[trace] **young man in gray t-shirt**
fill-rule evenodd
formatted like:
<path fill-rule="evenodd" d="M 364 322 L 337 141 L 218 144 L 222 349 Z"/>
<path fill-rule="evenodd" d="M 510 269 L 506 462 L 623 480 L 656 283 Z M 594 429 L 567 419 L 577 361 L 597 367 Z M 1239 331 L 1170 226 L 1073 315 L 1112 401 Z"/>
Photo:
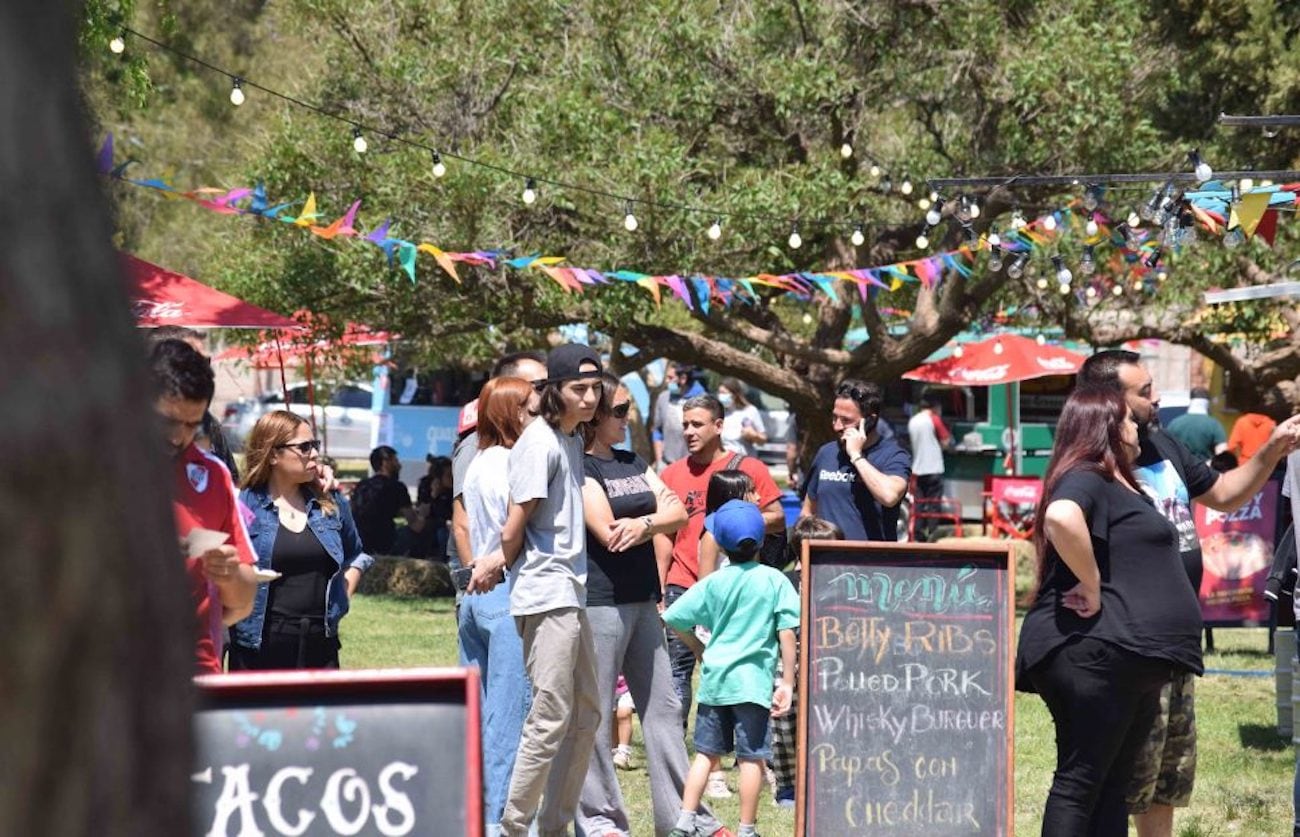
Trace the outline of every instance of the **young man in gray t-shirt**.
<path fill-rule="evenodd" d="M 600 357 L 587 346 L 567 344 L 554 349 L 547 357 L 548 378 L 541 388 L 540 419 L 530 423 L 510 453 L 508 472 L 510 504 L 499 553 L 476 558 L 469 591 L 493 587 L 503 565 L 508 571 L 511 611 L 522 639 L 526 668 L 533 685 L 533 703 L 523 728 L 501 825 L 503 835 L 525 835 L 535 815 L 540 834 L 564 833 L 576 810 L 606 696 L 598 695 L 592 634 L 585 614 L 586 534 L 582 505 L 583 447 L 578 425 L 593 418 L 601 394 Z M 544 790 L 546 799 L 538 813 Z"/>

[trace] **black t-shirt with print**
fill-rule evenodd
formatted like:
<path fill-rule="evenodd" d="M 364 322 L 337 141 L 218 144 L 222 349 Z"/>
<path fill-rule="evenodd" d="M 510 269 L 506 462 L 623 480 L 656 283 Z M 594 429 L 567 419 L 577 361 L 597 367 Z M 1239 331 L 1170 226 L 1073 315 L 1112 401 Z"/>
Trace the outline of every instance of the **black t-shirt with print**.
<path fill-rule="evenodd" d="M 1179 534 L 1179 547 L 1184 566 L 1194 592 L 1198 594 L 1202 576 L 1202 550 L 1195 526 L 1190 502 L 1213 487 L 1219 475 L 1194 456 L 1177 440 L 1158 427 L 1151 427 L 1140 434 L 1141 451 L 1134 465 L 1134 471 L 1142 487 L 1155 503 L 1156 509 L 1174 524 Z"/>
<path fill-rule="evenodd" d="M 1049 543 L 1045 558 L 1047 570 L 1043 585 L 1022 624 L 1017 657 L 1017 688 L 1032 690 L 1024 674 L 1073 637 L 1100 639 L 1146 657 L 1166 660 L 1178 668 L 1203 673 L 1200 639 L 1202 625 L 1200 606 L 1182 568 L 1177 527 L 1157 511 L 1151 499 L 1095 472 L 1077 470 L 1064 475 L 1044 502 L 1071 500 L 1083 509 L 1102 582 L 1100 613 L 1086 620 L 1061 604 L 1062 595 L 1079 582 Z"/>
<path fill-rule="evenodd" d="M 588 565 L 587 592 L 587 606 L 606 606 L 659 600 L 660 587 L 652 540 L 620 553 L 612 553 L 601 544 L 592 533 L 587 532 Z M 601 459 L 589 454 L 585 456 L 584 467 L 585 476 L 594 479 L 601 487 L 608 498 L 613 518 L 639 518 L 656 512 L 657 499 L 645 476 L 647 465 L 636 453 L 615 449 L 613 459 Z"/>

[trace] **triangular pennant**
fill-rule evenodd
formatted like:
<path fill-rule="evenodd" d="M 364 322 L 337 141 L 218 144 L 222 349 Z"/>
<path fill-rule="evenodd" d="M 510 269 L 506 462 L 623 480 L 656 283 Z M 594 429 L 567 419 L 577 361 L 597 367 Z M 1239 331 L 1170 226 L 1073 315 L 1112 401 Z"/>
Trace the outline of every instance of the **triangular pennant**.
<path fill-rule="evenodd" d="M 1271 197 L 1269 193 L 1252 192 L 1242 197 L 1236 211 L 1239 218 L 1242 231 L 1248 237 L 1253 236 L 1258 225 L 1269 203 Z"/>
<path fill-rule="evenodd" d="M 386 219 L 382 224 L 365 237 L 365 240 L 382 247 L 384 242 L 388 236 L 388 231 L 391 225 L 391 219 Z"/>
<path fill-rule="evenodd" d="M 540 254 L 533 254 L 533 255 L 518 257 L 507 261 L 506 263 L 513 268 L 522 270 L 527 267 L 540 258 Z"/>
<path fill-rule="evenodd" d="M 544 272 L 560 285 L 564 289 L 568 292 L 581 291 L 581 284 L 577 282 L 567 275 L 567 269 L 545 265 L 546 264 L 538 264 L 537 268 Z"/>
<path fill-rule="evenodd" d="M 654 277 L 644 276 L 642 278 L 635 280 L 637 284 L 649 291 L 653 298 L 657 308 L 662 306 L 660 287 Z"/>
<path fill-rule="evenodd" d="M 402 241 L 398 246 L 398 260 L 402 269 L 407 273 L 412 285 L 416 282 L 415 272 L 417 249 L 415 245 L 410 242 Z"/>
<path fill-rule="evenodd" d="M 350 207 L 345 215 L 337 219 L 327 227 L 314 226 L 310 227 L 311 232 L 325 239 L 330 240 L 337 236 L 352 236 L 356 234 L 354 226 L 355 217 L 361 201 L 357 200 Z"/>
<path fill-rule="evenodd" d="M 1256 236 L 1266 241 L 1271 248 L 1275 240 L 1277 231 L 1278 211 L 1271 209 L 1265 212 L 1255 231 Z"/>
<path fill-rule="evenodd" d="M 310 226 L 312 221 L 319 217 L 316 208 L 316 199 L 313 190 L 309 195 L 299 215 L 293 223 L 296 225 L 305 227 Z"/>
<path fill-rule="evenodd" d="M 691 280 L 691 285 L 701 310 L 707 316 L 710 312 L 711 304 L 712 288 L 710 284 L 706 279 L 699 277 L 693 277 Z"/>
<path fill-rule="evenodd" d="M 671 289 L 673 293 L 683 301 L 690 310 L 694 310 L 694 303 L 681 277 L 676 275 L 662 277 L 663 282 Z"/>
<path fill-rule="evenodd" d="M 454 262 L 446 253 L 428 242 L 419 244 L 418 250 L 430 253 L 441 267 L 459 284 L 461 280 L 457 272 Z"/>
<path fill-rule="evenodd" d="M 254 214 L 264 214 L 267 208 L 268 202 L 264 182 L 259 181 L 254 188 L 252 192 L 252 198 L 248 207 L 248 211 Z"/>
<path fill-rule="evenodd" d="M 114 139 L 113 135 L 110 131 L 106 136 L 97 155 L 97 173 L 103 175 L 109 175 L 113 171 Z"/>

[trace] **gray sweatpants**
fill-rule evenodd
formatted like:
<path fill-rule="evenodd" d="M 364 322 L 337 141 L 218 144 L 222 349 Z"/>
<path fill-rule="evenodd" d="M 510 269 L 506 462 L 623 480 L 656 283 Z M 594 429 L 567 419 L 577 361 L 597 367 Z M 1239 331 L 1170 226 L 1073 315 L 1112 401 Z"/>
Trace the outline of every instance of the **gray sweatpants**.
<path fill-rule="evenodd" d="M 646 751 L 646 765 L 652 800 L 656 835 L 664 836 L 673 828 L 679 812 L 689 762 L 681 727 L 680 702 L 674 687 L 662 622 L 655 602 L 648 602 L 587 608 L 596 652 L 597 694 L 601 696 L 601 719 L 579 804 L 579 825 L 587 835 L 601 835 L 616 830 L 628 835 L 630 828 L 610 749 L 613 700 L 617 676 L 623 673 L 641 723 Z M 711 835 L 722 826 L 703 804 L 697 810 L 697 834 Z"/>
<path fill-rule="evenodd" d="M 592 632 L 583 608 L 563 608 L 515 618 L 522 641 L 526 669 L 533 686 L 533 702 L 522 731 L 501 826 L 502 834 L 513 837 L 525 835 L 535 814 L 540 835 L 567 834 L 576 810 L 601 717 L 602 707 L 608 705 L 613 686 L 601 693 L 597 687 Z"/>

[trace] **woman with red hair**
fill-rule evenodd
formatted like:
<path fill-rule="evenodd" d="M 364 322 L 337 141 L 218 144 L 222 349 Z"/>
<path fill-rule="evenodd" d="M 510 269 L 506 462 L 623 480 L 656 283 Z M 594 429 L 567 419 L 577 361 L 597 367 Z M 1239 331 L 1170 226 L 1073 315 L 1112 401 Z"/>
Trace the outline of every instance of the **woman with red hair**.
<path fill-rule="evenodd" d="M 1057 426 L 1054 450 L 1045 478 L 1044 499 L 1038 511 L 1034 539 L 1038 554 L 1038 585 L 1021 629 L 1016 670 L 1018 689 L 1041 694 L 1056 724 L 1057 765 L 1043 817 L 1043 835 L 1127 835 L 1125 794 L 1135 757 L 1149 732 L 1163 686 L 1175 671 L 1203 672 L 1200 643 L 1202 625 L 1199 603 L 1181 563 L 1177 531 L 1142 491 L 1131 466 L 1139 451 L 1137 427 L 1121 393 L 1085 388 L 1070 395 Z"/>

